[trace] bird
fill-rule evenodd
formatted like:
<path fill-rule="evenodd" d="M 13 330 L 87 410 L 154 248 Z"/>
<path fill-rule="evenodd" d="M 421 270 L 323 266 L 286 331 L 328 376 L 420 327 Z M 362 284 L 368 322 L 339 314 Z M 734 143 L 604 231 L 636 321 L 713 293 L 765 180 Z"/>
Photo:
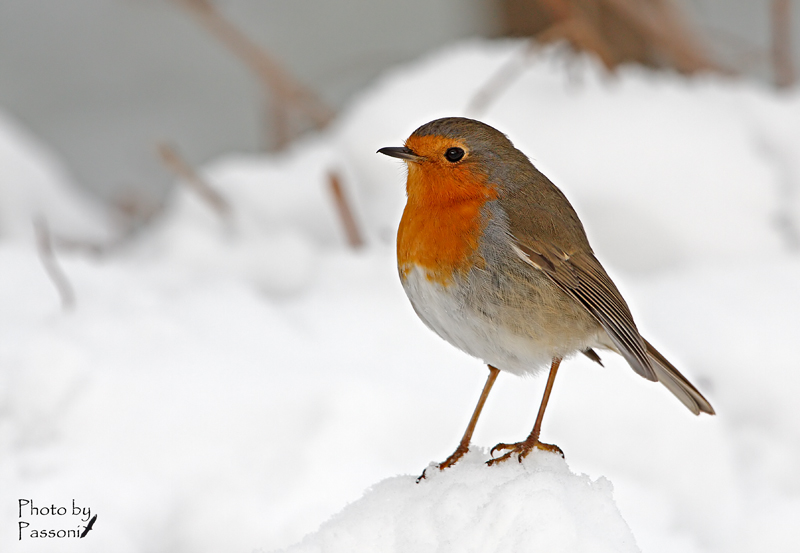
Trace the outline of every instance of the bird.
<path fill-rule="evenodd" d="M 376 152 L 404 161 L 407 167 L 406 202 L 397 232 L 397 259 L 399 278 L 417 316 L 432 330 L 450 344 L 487 364 L 490 372 L 466 430 L 455 452 L 437 466 L 441 471 L 453 465 L 467 453 L 477 421 L 500 370 L 517 375 L 534 375 L 550 366 L 548 378 L 533 429 L 525 440 L 515 443 L 499 443 L 490 450 L 489 465 L 495 465 L 516 456 L 520 463 L 534 448 L 564 455 L 558 446 L 539 441 L 543 417 L 561 360 L 579 353 L 602 365 L 597 349 L 619 353 L 636 373 L 649 381 L 660 382 L 694 414 L 716 414 L 710 403 L 683 375 L 640 334 L 625 300 L 594 254 L 581 221 L 567 198 L 502 132 L 483 122 L 463 117 L 447 117 L 431 121 L 417 128 L 400 147 L 382 147 Z"/>

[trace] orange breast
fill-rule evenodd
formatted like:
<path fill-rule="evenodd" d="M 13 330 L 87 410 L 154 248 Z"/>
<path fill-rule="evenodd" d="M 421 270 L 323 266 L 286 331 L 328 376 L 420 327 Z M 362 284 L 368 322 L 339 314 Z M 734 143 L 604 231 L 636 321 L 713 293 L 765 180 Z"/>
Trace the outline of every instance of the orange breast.
<path fill-rule="evenodd" d="M 481 265 L 483 261 L 476 252 L 480 236 L 486 224 L 481 210 L 486 202 L 497 197 L 494 187 L 475 179 L 467 168 L 432 167 L 410 163 L 408 181 L 408 200 L 398 229 L 397 244 L 398 266 L 403 279 L 415 265 L 425 270 L 428 279 L 443 285 L 448 285 L 456 274 L 465 274 L 473 264 Z"/>

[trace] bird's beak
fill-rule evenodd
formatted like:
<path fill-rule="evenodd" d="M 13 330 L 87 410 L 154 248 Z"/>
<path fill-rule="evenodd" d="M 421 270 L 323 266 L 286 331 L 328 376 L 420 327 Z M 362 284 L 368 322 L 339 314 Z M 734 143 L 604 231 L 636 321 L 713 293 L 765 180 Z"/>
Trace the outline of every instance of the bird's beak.
<path fill-rule="evenodd" d="M 409 161 L 416 162 L 423 160 L 423 156 L 419 156 L 410 149 L 406 147 L 385 147 L 377 150 L 377 153 L 381 153 L 385 155 Z"/>

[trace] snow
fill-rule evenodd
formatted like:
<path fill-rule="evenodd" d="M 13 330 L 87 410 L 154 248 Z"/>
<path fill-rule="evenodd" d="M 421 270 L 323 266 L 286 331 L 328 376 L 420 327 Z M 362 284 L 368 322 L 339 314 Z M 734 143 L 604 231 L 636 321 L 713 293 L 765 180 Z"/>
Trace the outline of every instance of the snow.
<path fill-rule="evenodd" d="M 98 207 L 80 195 L 63 166 L 50 152 L 8 115 L 0 112 L 0 200 L 0 240 L 29 240 L 34 234 L 32 219 L 44 217 L 53 231 L 68 231 L 81 238 L 95 238 L 104 236 L 104 222 Z"/>
<path fill-rule="evenodd" d="M 612 485 L 604 477 L 592 482 L 588 477 L 572 474 L 559 455 L 547 453 L 533 455 L 522 463 L 508 463 L 498 470 L 486 470 L 484 463 L 490 458 L 487 451 L 475 451 L 468 454 L 447 473 L 440 473 L 434 466 L 429 469 L 422 484 L 417 486 L 413 477 L 399 476 L 382 481 L 366 492 L 361 500 L 348 506 L 316 532 L 286 552 L 415 551 L 464 552 L 525 551 L 533 549 L 555 552 L 579 551 L 610 552 L 639 551 L 632 533 L 614 505 Z"/>
<path fill-rule="evenodd" d="M 419 125 L 435 117 L 461 114 L 489 75 L 522 51 L 521 42 L 475 40 L 389 72 L 356 100 L 329 131 L 303 139 L 283 154 L 258 157 L 233 154 L 202 169 L 232 206 L 232 220 L 223 220 L 191 192 L 182 188 L 162 218 L 133 242 L 99 259 L 59 250 L 59 261 L 75 289 L 76 309 L 66 313 L 37 258 L 30 217 L 43 212 L 55 234 L 105 236 L 102 216 L 78 194 L 60 163 L 6 116 L 0 116 L 0 493 L 1 551 L 324 551 L 529 550 L 695 552 L 793 551 L 800 540 L 800 408 L 796 348 L 800 307 L 800 94 L 775 92 L 735 79 L 708 76 L 691 79 L 629 67 L 610 77 L 590 61 L 550 49 L 534 53 L 522 74 L 478 117 L 502 130 L 560 186 L 582 217 L 596 251 L 628 300 L 641 331 L 701 389 L 717 410 L 717 417 L 694 417 L 663 388 L 638 378 L 619 357 L 606 353 L 604 369 L 578 357 L 561 365 L 541 436 L 565 450 L 566 460 L 538 451 L 523 462 L 485 467 L 486 447 L 525 438 L 532 425 L 545 380 L 500 375 L 475 432 L 473 452 L 453 468 L 415 484 L 421 469 L 453 452 L 487 375 L 485 367 L 438 339 L 416 318 L 397 280 L 392 241 L 404 200 L 402 164 L 374 153 L 379 147 L 398 145 Z M 16 538 L 20 497 L 44 504 L 89 506 L 99 519 L 85 540 Z M 367 248 L 349 250 L 326 187 L 329 171 L 338 172 L 366 236 Z M 32 517 L 31 528 L 75 527 L 78 521 Z"/>

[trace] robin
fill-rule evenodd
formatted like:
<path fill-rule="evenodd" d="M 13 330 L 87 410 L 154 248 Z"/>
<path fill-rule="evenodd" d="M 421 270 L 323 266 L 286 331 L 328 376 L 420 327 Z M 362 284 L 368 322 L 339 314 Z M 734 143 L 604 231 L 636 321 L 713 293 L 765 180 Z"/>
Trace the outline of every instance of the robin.
<path fill-rule="evenodd" d="M 704 396 L 639 333 L 626 303 L 593 252 L 579 218 L 564 194 L 495 128 L 475 120 L 454 117 L 434 120 L 416 129 L 401 147 L 383 147 L 378 152 L 407 162 L 407 201 L 397 233 L 398 275 L 414 309 L 423 322 L 447 342 L 488 364 L 489 375 L 471 419 L 457 450 L 438 466 L 442 470 L 454 464 L 466 453 L 481 411 L 500 370 L 519 375 L 535 374 L 550 365 L 549 376 L 533 430 L 524 441 L 511 444 L 500 443 L 491 450 L 490 466 L 516 456 L 520 462 L 535 448 L 562 454 L 557 446 L 539 442 L 542 420 L 561 360 L 578 352 L 603 365 L 595 349 L 611 350 L 623 356 L 635 372 L 648 380 L 660 382 L 695 414 L 715 412 Z M 495 458 L 496 451 L 506 452 Z"/>

